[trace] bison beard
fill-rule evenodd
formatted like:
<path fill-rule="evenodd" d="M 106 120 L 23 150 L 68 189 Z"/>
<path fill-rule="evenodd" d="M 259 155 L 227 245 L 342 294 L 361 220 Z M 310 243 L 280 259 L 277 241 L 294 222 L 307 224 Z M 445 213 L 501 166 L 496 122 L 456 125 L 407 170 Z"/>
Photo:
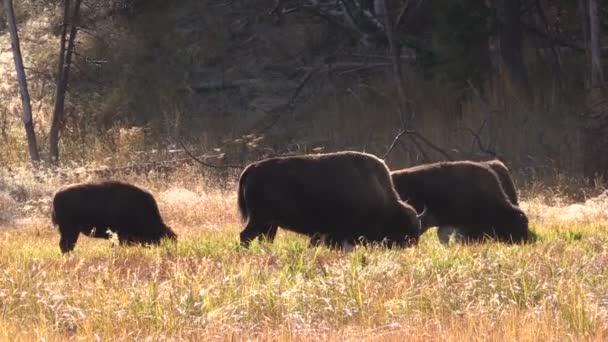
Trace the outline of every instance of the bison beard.
<path fill-rule="evenodd" d="M 413 208 L 399 200 L 392 183 L 388 169 L 383 161 L 372 155 L 363 153 L 347 152 L 274 158 L 267 159 L 251 164 L 244 169 L 239 180 L 238 204 L 241 215 L 248 222 L 240 235 L 241 244 L 246 248 L 255 237 L 265 238 L 272 242 L 278 226 L 309 236 L 328 236 L 331 245 L 345 242 L 358 243 L 362 241 L 377 242 L 386 242 L 390 245 L 404 246 L 416 243 L 420 235 L 419 221 Z"/>
<path fill-rule="evenodd" d="M 510 201 L 510 196 L 517 202 L 515 189 L 504 164 L 497 162 L 492 164 L 467 161 L 457 161 L 421 165 L 397 171 L 391 173 L 396 189 L 402 199 L 412 204 L 418 209 L 425 205 L 430 213 L 422 223 L 422 232 L 433 226 L 439 226 L 438 234 L 441 242 L 446 243 L 452 230 L 457 230 L 466 243 L 490 238 L 509 243 L 526 241 L 529 235 L 527 218 L 522 210 Z M 502 176 L 508 176 L 508 196 L 504 189 L 499 176 L 492 168 L 501 166 L 506 171 Z"/>
<path fill-rule="evenodd" d="M 73 250 L 80 233 L 98 238 L 111 238 L 107 228 L 116 231 L 120 244 L 132 244 L 136 243 L 149 244 L 159 244 L 162 238 L 177 239 L 177 235 L 167 226 L 163 222 L 156 202 L 149 192 L 129 184 L 113 181 L 95 183 L 83 183 L 68 186 L 57 191 L 53 199 L 53 209 L 52 216 L 53 224 L 59 225 L 60 239 L 60 248 L 63 254 Z"/>

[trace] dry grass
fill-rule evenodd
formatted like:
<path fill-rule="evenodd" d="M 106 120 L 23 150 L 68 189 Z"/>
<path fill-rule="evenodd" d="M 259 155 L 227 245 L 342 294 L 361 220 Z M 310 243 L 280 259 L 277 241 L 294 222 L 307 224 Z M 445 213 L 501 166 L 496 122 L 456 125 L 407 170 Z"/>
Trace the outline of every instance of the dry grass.
<path fill-rule="evenodd" d="M 111 242 L 81 237 L 72 256 L 60 256 L 57 232 L 48 219 L 48 203 L 54 189 L 68 180 L 48 175 L 40 181 L 24 173 L 11 177 L 3 174 L 0 190 L 0 340 L 195 340 L 218 339 L 292 340 L 481 340 L 605 340 L 608 336 L 608 200 L 605 195 L 581 204 L 560 205 L 556 200 L 550 206 L 539 196 L 524 194 L 524 205 L 541 240 L 533 245 L 512 247 L 499 244 L 441 247 L 433 230 L 423 236 L 420 247 L 404 250 L 358 248 L 352 254 L 308 247 L 305 238 L 281 231 L 274 245 L 253 244 L 250 250 L 239 249 L 237 238 L 242 225 L 235 210 L 233 184 L 200 176 L 199 171 L 186 168 L 168 179 L 158 176 L 128 176 L 123 178 L 154 191 L 165 219 L 179 233 L 179 243 L 154 248 L 113 246 Z"/>

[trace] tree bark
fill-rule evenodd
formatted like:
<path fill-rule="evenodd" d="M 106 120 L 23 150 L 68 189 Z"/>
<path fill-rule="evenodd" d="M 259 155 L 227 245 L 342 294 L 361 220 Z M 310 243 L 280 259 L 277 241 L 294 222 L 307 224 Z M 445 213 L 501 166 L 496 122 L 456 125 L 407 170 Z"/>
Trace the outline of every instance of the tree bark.
<path fill-rule="evenodd" d="M 404 116 L 407 108 L 405 93 L 403 85 L 401 64 L 400 55 L 400 46 L 396 41 L 394 34 L 393 23 L 388 6 L 387 1 L 385 0 L 375 0 L 374 6 L 375 14 L 383 23 L 386 36 L 388 41 L 394 76 L 395 85 L 398 93 L 398 108 L 403 127 L 412 123 L 408 122 L 405 122 Z M 410 116 L 407 121 L 412 119 Z"/>
<path fill-rule="evenodd" d="M 58 68 L 58 72 L 56 84 L 56 92 L 54 109 L 52 119 L 51 127 L 49 135 L 49 143 L 50 161 L 56 163 L 59 159 L 59 151 L 58 147 L 60 130 L 64 119 L 65 103 L 65 98 L 68 84 L 69 74 L 76 36 L 78 31 L 77 26 L 79 11 L 82 0 L 76 0 L 74 6 L 71 17 L 69 14 L 70 0 L 65 0 L 64 9 L 64 19 L 61 38 Z M 69 39 L 67 36 L 67 30 L 68 25 L 70 26 Z"/>
<path fill-rule="evenodd" d="M 499 38 L 501 61 L 506 75 L 511 83 L 517 87 L 524 87 L 524 93 L 527 93 L 526 89 L 527 85 L 527 73 L 523 57 L 523 33 L 521 19 L 521 0 L 500 0 L 497 4 L 501 26 L 499 32 Z"/>
<path fill-rule="evenodd" d="M 38 150 L 32 115 L 31 103 L 27 83 L 20 46 L 14 10 L 12 0 L 4 0 L 5 7 L 11 39 L 11 44 L 17 77 L 19 83 L 23 114 L 22 119 L 25 129 L 27 138 L 29 153 L 32 162 L 36 167 L 40 159 Z"/>
<path fill-rule="evenodd" d="M 598 178 L 608 181 L 608 137 L 608 105 L 605 100 L 603 82 L 603 75 L 601 63 L 600 36 L 600 25 L 597 0 L 579 0 L 579 8 L 585 45 L 585 52 L 587 64 L 587 71 L 586 75 L 588 91 L 587 96 L 587 112 L 583 119 L 582 142 L 583 172 L 586 177 L 591 180 Z"/>
<path fill-rule="evenodd" d="M 589 35 L 588 54 L 590 69 L 590 89 L 592 97 L 597 96 L 601 96 L 602 93 L 601 88 L 603 84 L 603 74 L 601 65 L 600 38 L 599 40 L 600 28 L 600 22 L 598 12 L 597 0 L 587 0 L 588 4 Z"/>

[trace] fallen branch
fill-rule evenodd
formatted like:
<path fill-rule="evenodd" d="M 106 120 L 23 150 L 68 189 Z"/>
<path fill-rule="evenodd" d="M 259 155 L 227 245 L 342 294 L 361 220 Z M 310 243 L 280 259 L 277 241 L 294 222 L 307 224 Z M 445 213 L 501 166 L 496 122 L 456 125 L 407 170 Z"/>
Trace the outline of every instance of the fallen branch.
<path fill-rule="evenodd" d="M 422 150 L 420 146 L 414 138 L 420 139 L 424 143 L 432 149 L 438 153 L 442 155 L 448 160 L 454 160 L 454 158 L 446 151 L 434 144 L 418 132 L 414 130 L 402 130 L 397 134 L 392 143 L 387 151 L 384 155 L 382 159 L 386 159 L 390 153 L 393 149 L 395 145 L 400 139 L 403 135 L 408 134 L 413 143 L 419 148 L 417 149 Z"/>
<path fill-rule="evenodd" d="M 241 79 L 243 80 L 227 81 L 217 81 L 205 82 L 193 85 L 190 86 L 194 91 L 199 92 L 219 91 L 228 89 L 254 85 L 261 81 L 258 79 Z"/>
<path fill-rule="evenodd" d="M 447 159 L 451 161 L 455 159 L 449 155 L 446 151 L 429 141 L 429 140 L 419 133 L 415 131 L 408 132 L 408 133 L 415 137 L 419 139 L 432 149 L 442 155 Z"/>
<path fill-rule="evenodd" d="M 493 157 L 497 157 L 497 156 L 496 152 L 488 147 L 484 147 L 481 138 L 479 134 L 470 128 L 467 128 L 467 130 L 473 137 L 474 141 L 477 145 L 480 151 L 493 156 Z"/>
<path fill-rule="evenodd" d="M 242 169 L 245 167 L 242 165 L 232 165 L 228 164 L 224 165 L 218 165 L 210 164 L 201 160 L 197 157 L 192 154 L 185 146 L 181 140 L 178 141 L 180 145 L 184 150 L 184 151 L 189 157 L 197 162 L 202 165 L 206 167 L 218 169 L 227 169 L 229 168 L 234 169 Z"/>
<path fill-rule="evenodd" d="M 388 67 L 393 64 L 389 62 L 338 62 L 336 63 L 329 63 L 321 65 L 315 66 L 304 66 L 295 68 L 297 71 L 301 71 L 320 70 L 322 67 L 324 72 L 335 71 L 347 71 L 351 69 L 359 69 L 361 70 L 375 68 Z M 294 66 L 282 64 L 284 65 L 276 65 L 268 66 L 267 69 L 279 71 L 279 72 L 292 71 Z"/>
<path fill-rule="evenodd" d="M 273 108 L 267 111 L 262 109 L 268 116 L 272 115 L 274 116 L 269 124 L 263 127 L 256 132 L 259 133 L 263 132 L 273 127 L 279 120 L 285 114 L 293 111 L 294 104 L 307 82 L 311 79 L 313 74 L 320 68 L 318 67 L 309 70 L 304 76 L 298 85 L 295 89 L 292 95 L 289 100 L 284 103 Z"/>

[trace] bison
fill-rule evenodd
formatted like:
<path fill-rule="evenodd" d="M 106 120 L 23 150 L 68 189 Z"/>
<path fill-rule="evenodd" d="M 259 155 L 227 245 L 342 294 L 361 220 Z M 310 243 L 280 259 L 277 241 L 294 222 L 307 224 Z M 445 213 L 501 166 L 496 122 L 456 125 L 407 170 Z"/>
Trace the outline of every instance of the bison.
<path fill-rule="evenodd" d="M 158 244 L 162 238 L 177 239 L 177 235 L 168 226 L 163 223 L 157 204 L 153 196 L 147 191 L 130 184 L 116 181 L 104 181 L 70 185 L 58 190 L 53 197 L 52 220 L 53 224 L 59 226 L 59 231 L 61 236 L 59 245 L 62 253 L 67 253 L 73 250 L 80 233 L 97 238 L 111 238 L 108 229 L 115 231 L 121 244 L 131 244 L 135 243 Z"/>
<path fill-rule="evenodd" d="M 480 163 L 488 166 L 496 173 L 505 193 L 512 204 L 518 206 L 518 201 L 517 192 L 509 171 L 505 164 L 501 161 L 497 159 L 492 160 L 482 161 Z M 439 226 L 437 232 L 438 237 L 441 243 L 448 246 L 450 235 L 455 232 L 458 239 L 465 237 L 460 232 L 461 228 L 450 226 Z"/>
<path fill-rule="evenodd" d="M 420 218 L 412 207 L 401 201 L 393 186 L 388 168 L 382 160 L 370 154 L 358 152 L 345 151 L 332 153 L 270 158 L 250 164 L 241 173 L 238 190 L 238 207 L 246 226 L 240 234 L 241 245 L 247 248 L 252 240 L 258 237 L 272 241 L 278 226 L 295 232 L 313 237 L 313 241 L 320 237 L 326 237 L 335 245 L 337 243 L 386 242 L 390 245 L 406 246 L 417 243 L 420 233 Z"/>
<path fill-rule="evenodd" d="M 478 241 L 488 237 L 509 243 L 520 243 L 528 240 L 529 235 L 527 215 L 511 201 L 504 188 L 499 173 L 509 178 L 506 186 L 517 204 L 515 189 L 505 166 L 497 161 L 486 163 L 467 161 L 454 161 L 421 165 L 392 172 L 391 176 L 401 199 L 411 204 L 417 209 L 427 206 L 429 213 L 422 222 L 422 232 L 433 226 L 439 226 L 438 234 L 441 242 L 447 244 L 451 230 L 457 230 L 465 241 Z M 504 169 L 506 172 L 495 173 L 494 168 Z"/>
<path fill-rule="evenodd" d="M 509 170 L 503 162 L 497 159 L 494 159 L 477 162 L 479 163 L 487 165 L 495 172 L 502 187 L 510 202 L 514 205 L 519 205 L 519 202 L 517 198 L 517 191 Z M 464 237 L 459 232 L 459 228 L 451 226 L 441 226 L 437 228 L 437 236 L 443 245 L 448 245 L 452 233 L 456 232 L 456 237 L 460 238 Z"/>

